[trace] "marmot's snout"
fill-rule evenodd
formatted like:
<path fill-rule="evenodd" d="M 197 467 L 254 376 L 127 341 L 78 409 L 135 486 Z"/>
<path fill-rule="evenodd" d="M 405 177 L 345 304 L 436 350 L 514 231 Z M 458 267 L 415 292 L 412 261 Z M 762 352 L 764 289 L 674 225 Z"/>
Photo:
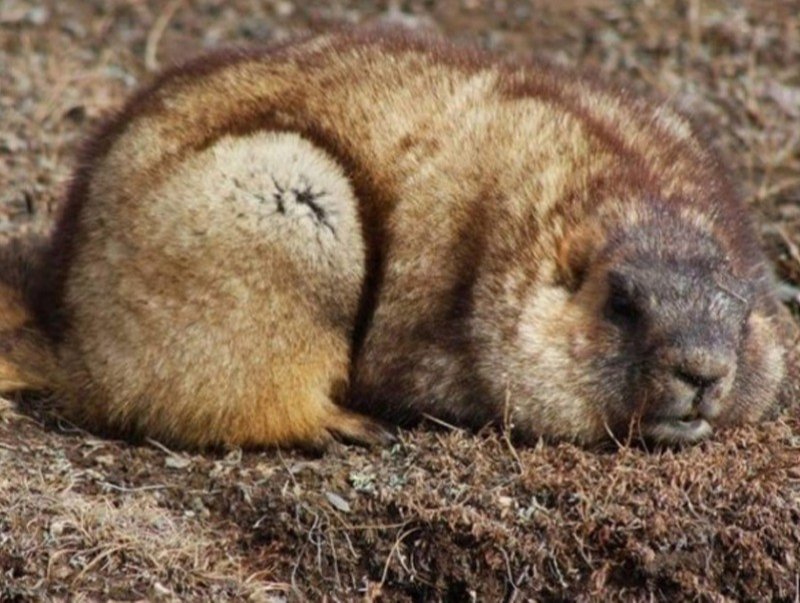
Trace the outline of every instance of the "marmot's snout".
<path fill-rule="evenodd" d="M 679 348 L 668 350 L 666 354 L 668 359 L 670 373 L 668 377 L 673 398 L 680 406 L 680 410 L 687 409 L 684 414 L 695 413 L 706 419 L 713 419 L 720 414 L 721 406 L 720 401 L 731 391 L 732 377 L 735 367 L 735 354 L 730 347 L 711 344 L 707 347 L 695 347 L 683 350 Z"/>
<path fill-rule="evenodd" d="M 736 356 L 732 347 L 715 342 L 688 348 L 669 347 L 659 355 L 661 362 L 658 369 L 663 396 L 651 402 L 651 407 L 644 409 L 644 428 L 645 434 L 659 441 L 674 442 L 695 441 L 711 434 L 713 421 L 723 412 L 725 401 L 731 391 L 735 374 Z"/>

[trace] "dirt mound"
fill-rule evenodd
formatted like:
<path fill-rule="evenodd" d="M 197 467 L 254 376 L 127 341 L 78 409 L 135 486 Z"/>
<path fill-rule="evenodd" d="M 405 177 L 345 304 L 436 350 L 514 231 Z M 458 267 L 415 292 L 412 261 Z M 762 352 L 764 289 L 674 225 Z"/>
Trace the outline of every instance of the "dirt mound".
<path fill-rule="evenodd" d="M 371 451 L 340 446 L 318 459 L 294 452 L 179 455 L 156 446 L 137 446 L 101 440 L 7 411 L 0 425 L 0 507 L 6 511 L 0 522 L 0 599 L 21 600 L 79 592 L 98 597 L 214 598 L 269 597 L 404 600 L 475 600 L 631 598 L 687 599 L 796 600 L 800 533 L 800 420 L 791 417 L 754 429 L 731 430 L 715 440 L 683 451 L 647 451 L 634 445 L 606 451 L 587 451 L 565 443 L 517 450 L 499 433 L 474 434 L 427 429 L 404 433 L 393 448 Z"/>

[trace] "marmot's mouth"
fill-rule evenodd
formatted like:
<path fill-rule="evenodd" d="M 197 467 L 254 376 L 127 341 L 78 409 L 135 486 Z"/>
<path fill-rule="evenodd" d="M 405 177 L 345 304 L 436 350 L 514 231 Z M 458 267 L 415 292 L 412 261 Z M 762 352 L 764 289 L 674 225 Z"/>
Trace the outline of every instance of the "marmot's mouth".
<path fill-rule="evenodd" d="M 643 425 L 644 434 L 649 437 L 658 442 L 671 444 L 690 443 L 696 442 L 706 438 L 711 434 L 713 430 L 709 422 L 702 418 L 690 419 L 692 420 L 672 419 L 662 419 L 656 422 Z"/>

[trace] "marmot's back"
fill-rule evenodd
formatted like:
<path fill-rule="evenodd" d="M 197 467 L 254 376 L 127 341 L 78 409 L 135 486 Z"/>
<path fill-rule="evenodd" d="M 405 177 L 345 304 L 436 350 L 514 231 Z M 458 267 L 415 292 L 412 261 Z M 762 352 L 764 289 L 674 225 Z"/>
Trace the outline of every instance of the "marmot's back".
<path fill-rule="evenodd" d="M 89 145 L 55 236 L 47 292 L 38 311 L 68 371 L 62 390 L 70 414 L 91 425 L 162 438 L 181 445 L 319 443 L 335 432 L 363 441 L 379 437 L 380 429 L 342 404 L 398 422 L 429 414 L 473 426 L 509 419 L 524 437 L 543 435 L 591 442 L 627 430 L 635 417 L 646 435 L 663 440 L 693 440 L 708 434 L 712 425 L 759 419 L 773 405 L 785 372 L 777 324 L 782 318 L 745 208 L 687 122 L 662 106 L 632 99 L 552 68 L 496 62 L 479 54 L 396 35 L 342 34 L 309 39 L 268 51 L 214 55 L 168 73 L 130 102 Z"/>

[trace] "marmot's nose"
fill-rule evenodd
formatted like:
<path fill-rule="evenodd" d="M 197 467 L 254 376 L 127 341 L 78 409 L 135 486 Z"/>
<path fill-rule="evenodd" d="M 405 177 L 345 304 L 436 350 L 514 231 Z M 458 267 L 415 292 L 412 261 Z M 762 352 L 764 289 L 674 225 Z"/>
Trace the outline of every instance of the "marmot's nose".
<path fill-rule="evenodd" d="M 673 377 L 680 389 L 692 396 L 692 404 L 705 418 L 714 418 L 719 412 L 719 401 L 725 394 L 724 388 L 716 387 L 733 371 L 735 360 L 734 355 L 726 350 L 720 350 L 704 348 L 695 348 L 687 350 L 674 351 L 670 356 Z"/>
<path fill-rule="evenodd" d="M 681 353 L 675 366 L 675 375 L 689 383 L 698 387 L 706 387 L 712 385 L 728 375 L 732 368 L 733 360 L 733 355 L 722 351 L 695 348 Z"/>
<path fill-rule="evenodd" d="M 713 387 L 725 374 L 710 373 L 705 371 L 688 371 L 682 367 L 677 367 L 674 373 L 676 377 L 694 388 L 702 390 Z"/>

